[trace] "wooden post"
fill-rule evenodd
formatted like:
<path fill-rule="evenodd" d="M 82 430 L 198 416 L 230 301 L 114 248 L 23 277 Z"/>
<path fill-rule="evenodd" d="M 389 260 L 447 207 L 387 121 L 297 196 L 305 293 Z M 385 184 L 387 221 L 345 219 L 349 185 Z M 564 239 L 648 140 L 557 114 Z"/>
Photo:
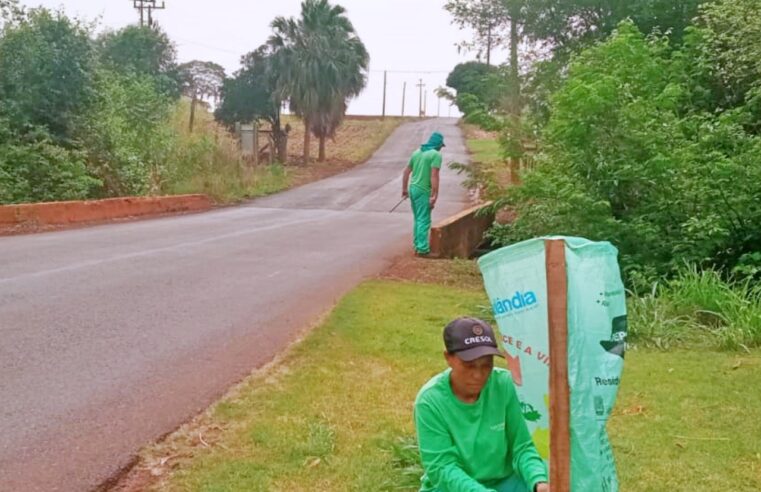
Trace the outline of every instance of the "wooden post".
<path fill-rule="evenodd" d="M 386 111 L 386 105 L 387 83 L 387 71 L 384 71 L 383 95 L 382 119 L 385 119 Z"/>
<path fill-rule="evenodd" d="M 567 315 L 567 276 L 565 256 L 565 242 L 561 240 L 545 240 L 548 302 L 550 373 L 550 482 L 552 490 L 558 492 L 570 492 L 570 392 L 568 384 L 568 362 L 567 358 L 568 348 Z"/>
<path fill-rule="evenodd" d="M 275 144 L 273 135 L 270 131 L 268 134 L 269 156 L 268 163 L 269 165 L 273 165 L 275 160 Z"/>
<path fill-rule="evenodd" d="M 253 141 L 253 154 L 252 159 L 253 166 L 257 166 L 259 163 L 259 147 L 258 122 L 254 121 L 252 125 Z"/>

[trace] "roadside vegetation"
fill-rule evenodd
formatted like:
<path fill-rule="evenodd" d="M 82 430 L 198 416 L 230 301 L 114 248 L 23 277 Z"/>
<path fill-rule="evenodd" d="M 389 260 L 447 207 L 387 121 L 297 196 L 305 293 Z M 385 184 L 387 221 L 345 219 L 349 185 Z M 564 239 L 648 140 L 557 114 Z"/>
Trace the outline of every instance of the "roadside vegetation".
<path fill-rule="evenodd" d="M 761 131 L 758 125 L 758 98 L 761 85 L 758 44 L 749 40 L 761 37 L 761 17 L 754 0 L 684 1 L 676 9 L 674 2 L 602 2 L 599 16 L 585 8 L 585 2 L 485 2 L 449 0 L 447 6 L 457 22 L 473 28 L 476 36 L 464 46 L 475 50 L 479 60 L 459 65 L 448 75 L 448 94 L 462 112 L 474 165 L 464 169 L 483 196 L 494 201 L 498 219 L 487 235 L 494 248 L 550 233 L 610 241 L 619 249 L 621 267 L 636 308 L 653 316 L 650 328 L 635 334 L 659 343 L 706 339 L 730 350 L 761 346 L 761 331 L 757 320 L 761 263 Z M 490 64 L 487 55 L 496 43 L 525 46 L 503 65 Z M 569 18 L 580 19 L 574 28 L 562 23 Z M 664 325 L 658 316 L 671 320 Z"/>
<path fill-rule="evenodd" d="M 270 366 L 253 374 L 208 411 L 160 443 L 143 450 L 139 464 L 117 490 L 207 491 L 238 490 L 271 491 L 418 490 L 421 472 L 412 419 L 412 402 L 422 383 L 445 366 L 441 350 L 441 327 L 459 315 L 491 316 L 475 263 L 467 260 L 436 261 L 403 258 L 379 279 L 367 282 L 345 297 L 323 322 Z M 683 339 L 680 346 L 650 343 L 657 339 L 642 334 L 653 324 L 650 312 L 630 305 L 634 342 L 627 356 L 618 402 L 608 426 L 624 491 L 678 490 L 709 491 L 725 488 L 750 491 L 761 487 L 761 448 L 758 441 L 747 437 L 761 434 L 761 394 L 749 390 L 761 375 L 761 353 L 758 349 L 736 352 L 721 351 L 721 339 L 694 345 Z M 663 315 L 663 322 L 679 323 L 682 315 L 676 311 Z M 685 282 L 679 300 L 691 303 L 690 284 Z"/>
<path fill-rule="evenodd" d="M 474 165 L 463 169 L 500 217 L 487 234 L 493 248 L 549 233 L 611 241 L 618 248 L 628 294 L 630 342 L 618 403 L 609 425 L 623 490 L 761 490 L 761 396 L 755 389 L 761 376 L 761 96 L 761 14 L 755 0 L 597 2 L 591 9 L 588 1 L 448 0 L 445 5 L 455 21 L 475 34 L 462 48 L 475 50 L 477 60 L 455 66 L 440 94 L 453 100 L 463 114 Z M 243 57 L 240 69 L 230 76 L 210 61 L 178 64 L 172 43 L 159 28 L 129 27 L 95 36 L 92 24 L 46 9 L 22 10 L 14 0 L 0 0 L 0 203 L 171 193 L 205 192 L 224 202 L 268 193 L 334 172 L 365 159 L 400 120 L 343 120 L 347 102 L 364 87 L 369 56 L 342 8 L 321 0 L 306 0 L 299 18 L 275 18 L 269 40 Z M 439 262 L 412 260 L 349 294 L 323 322 L 273 364 L 251 376 L 200 417 L 143 452 L 137 466 L 116 490 L 415 490 L 421 473 L 410 415 L 419 386 L 443 367 L 440 335 L 445 322 L 459 315 L 491 316 L 473 261 Z M 230 129 L 238 123 L 259 123 L 272 131 L 276 164 L 252 168 L 243 162 Z M 494 64 L 493 49 L 500 44 L 511 48 L 507 64 Z M 344 144 L 343 132 L 364 145 Z M 298 119 L 280 114 L 284 102 Z"/>
<path fill-rule="evenodd" d="M 269 41 L 242 57 L 241 69 L 230 77 L 216 62 L 196 60 L 178 64 L 174 43 L 158 25 L 147 27 L 131 25 L 119 30 L 96 33 L 97 24 L 68 16 L 64 11 L 41 8 L 25 9 L 15 0 L 0 0 L 0 204 L 180 193 L 205 193 L 222 203 L 274 192 L 289 186 L 320 177 L 364 161 L 401 120 L 366 121 L 348 126 L 349 134 L 379 136 L 362 142 L 349 151 L 339 137 L 348 101 L 365 87 L 369 56 L 342 8 L 323 0 L 306 0 L 299 18 L 274 18 Z M 234 130 L 236 123 L 255 123 L 271 128 L 275 144 L 268 152 L 277 164 L 253 167 L 242 157 Z M 294 131 L 291 139 L 303 139 L 299 163 L 318 170 L 289 170 L 295 160 L 288 157 L 288 129 L 302 125 L 308 131 Z M 288 128 L 282 123 L 281 109 L 285 103 L 297 118 L 288 118 Z M 315 137 L 316 149 L 312 152 L 311 137 Z M 309 64 L 300 62 L 305 59 L 319 60 Z M 332 152 L 333 142 L 337 142 L 338 152 Z M 311 155 L 316 153 L 318 163 L 314 165 Z"/>

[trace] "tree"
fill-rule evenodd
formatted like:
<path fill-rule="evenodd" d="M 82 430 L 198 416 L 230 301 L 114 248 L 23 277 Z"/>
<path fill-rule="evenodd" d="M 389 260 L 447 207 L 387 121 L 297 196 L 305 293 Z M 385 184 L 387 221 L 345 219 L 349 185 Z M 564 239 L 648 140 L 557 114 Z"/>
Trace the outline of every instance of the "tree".
<path fill-rule="evenodd" d="M 487 55 L 487 67 L 489 64 L 493 33 L 496 29 L 498 39 L 503 42 L 508 40 L 510 52 L 505 90 L 506 111 L 509 117 L 505 132 L 511 148 L 510 157 L 511 177 L 516 180 L 519 166 L 520 144 L 520 121 L 522 109 L 519 51 L 519 44 L 528 37 L 526 23 L 532 3 L 526 0 L 449 0 L 445 8 L 453 14 L 455 22 L 462 28 L 468 26 L 475 30 L 477 43 L 486 43 Z M 506 28 L 507 34 L 503 34 Z"/>
<path fill-rule="evenodd" d="M 282 102 L 277 85 L 277 77 L 272 68 L 272 57 L 266 45 L 242 57 L 240 69 L 230 78 L 225 79 L 220 92 L 220 103 L 215 112 L 215 118 L 230 127 L 239 122 L 248 122 L 262 120 L 268 121 L 271 125 L 278 158 L 280 162 L 286 162 L 287 133 L 281 128 L 281 114 L 280 110 Z"/>
<path fill-rule="evenodd" d="M 100 36 L 98 40 L 99 52 L 101 61 L 110 69 L 123 74 L 132 73 L 139 75 L 148 75 L 157 80 L 157 86 L 168 95 L 178 96 L 178 77 L 175 46 L 165 33 L 158 26 L 152 27 L 144 27 L 132 25 L 115 32 L 108 32 Z"/>
<path fill-rule="evenodd" d="M 24 9 L 19 4 L 18 0 L 0 0 L 0 30 L 6 24 L 10 23 L 23 17 L 24 13 Z"/>
<path fill-rule="evenodd" d="M 320 160 L 325 160 L 325 139 L 333 136 L 344 116 L 348 99 L 357 96 L 365 85 L 369 56 L 365 47 L 357 35 L 343 7 L 331 5 L 327 0 L 304 0 L 299 19 L 278 17 L 272 23 L 273 33 L 268 42 L 273 54 L 273 67 L 278 75 L 278 86 L 284 99 L 288 99 L 292 111 L 304 119 L 305 127 L 304 152 L 304 162 L 308 163 L 310 136 L 313 132 L 320 140 Z"/>
<path fill-rule="evenodd" d="M 456 91 L 458 97 L 467 94 L 475 96 L 487 109 L 492 111 L 500 109 L 501 103 L 507 91 L 505 76 L 498 68 L 478 62 L 459 63 L 448 76 L 445 84 Z M 459 111 L 466 113 L 463 108 L 458 104 Z M 457 103 L 457 98 L 453 101 Z"/>
<path fill-rule="evenodd" d="M 696 70 L 707 72 L 711 91 L 711 96 L 704 108 L 710 112 L 718 108 L 731 108 L 749 101 L 755 101 L 754 105 L 757 111 L 761 111 L 758 104 L 761 86 L 761 14 L 757 0 L 721 0 L 706 5 L 697 21 L 697 27 L 692 29 L 686 43 L 691 50 L 685 63 L 689 63 Z M 759 118 L 755 118 L 754 124 L 758 125 Z M 696 79 L 699 74 L 692 74 L 692 78 Z"/>
<path fill-rule="evenodd" d="M 698 6 L 708 0 L 633 0 L 629 1 L 571 0 L 449 0 L 447 7 L 455 16 L 455 21 L 462 27 L 469 26 L 477 32 L 476 39 L 483 43 L 483 36 L 479 36 L 489 18 L 502 21 L 496 25 L 506 25 L 510 53 L 507 78 L 506 111 L 508 117 L 504 140 L 507 145 L 512 175 L 516 177 L 522 152 L 522 115 L 525 102 L 519 65 L 520 59 L 519 45 L 526 42 L 551 49 L 558 63 L 544 65 L 542 73 L 534 73 L 531 79 L 535 95 L 549 92 L 537 82 L 556 86 L 558 78 L 567 65 L 570 52 L 576 52 L 588 45 L 609 35 L 622 20 L 630 18 L 639 29 L 647 33 L 658 31 L 669 34 L 673 40 L 681 40 L 685 29 L 698 11 Z M 538 101 L 533 97 L 532 107 L 546 107 L 546 102 Z M 449 5 L 457 5 L 458 9 L 449 9 Z M 548 73 L 547 68 L 555 70 Z"/>
<path fill-rule="evenodd" d="M 191 99 L 191 103 L 189 123 L 189 132 L 193 131 L 195 111 L 198 100 L 210 97 L 217 99 L 226 76 L 225 72 L 223 67 L 213 62 L 195 60 L 178 66 L 182 88 L 182 92 Z"/>
<path fill-rule="evenodd" d="M 97 72 L 95 97 L 91 108 L 83 118 L 80 140 L 87 157 L 88 167 L 103 183 L 103 194 L 110 196 L 138 195 L 158 191 L 161 180 L 165 177 L 168 165 L 168 156 L 175 141 L 175 132 L 168 123 L 174 103 L 156 89 L 156 80 L 148 75 L 131 73 L 123 74 L 103 69 Z"/>
<path fill-rule="evenodd" d="M 666 34 L 674 41 L 680 41 L 687 27 L 698 13 L 700 5 L 709 0 L 631 0 L 623 2 L 619 1 L 579 0 L 534 0 L 526 3 L 525 15 L 526 33 L 528 38 L 548 43 L 555 50 L 565 51 L 570 50 L 574 51 L 595 41 L 605 38 L 612 33 L 622 20 L 631 19 L 640 31 L 648 34 L 657 31 Z"/>
<path fill-rule="evenodd" d="M 621 252 L 622 266 L 630 275 L 634 268 L 651 281 L 653 274 L 667 274 L 684 266 L 685 262 L 731 270 L 744 255 L 757 251 L 761 240 L 761 208 L 757 207 L 761 189 L 761 138 L 744 130 L 746 107 L 706 112 L 692 103 L 693 66 L 684 62 L 665 36 L 644 36 L 631 21 L 626 21 L 607 40 L 583 51 L 570 65 L 566 79 L 552 97 L 553 106 L 550 121 L 543 130 L 537 167 L 523 177 L 523 185 L 509 189 L 506 203 L 515 207 L 517 218 L 512 224 L 497 228 L 496 240 L 500 245 L 550 233 L 614 241 Z"/>
<path fill-rule="evenodd" d="M 46 127 L 55 143 L 71 144 L 79 115 L 84 111 L 92 99 L 92 76 L 94 68 L 94 55 L 89 35 L 89 28 L 77 20 L 68 19 L 62 12 L 54 12 L 44 9 L 33 9 L 23 16 L 7 23 L 0 32 L 0 115 L 5 115 L 14 131 L 25 133 L 36 127 Z"/>
<path fill-rule="evenodd" d="M 83 152 L 64 148 L 52 142 L 47 134 L 35 135 L 27 135 L 21 138 L 7 128 L 7 122 L 0 118 L 0 204 L 24 203 L 40 201 L 69 200 L 83 199 L 93 196 L 103 183 L 89 174 Z"/>
<path fill-rule="evenodd" d="M 506 42 L 508 38 L 506 31 L 509 21 L 502 0 L 448 0 L 444 7 L 453 17 L 453 22 L 461 28 L 469 27 L 473 29 L 474 35 L 472 40 L 463 42 L 458 45 L 461 49 L 476 51 L 478 61 L 485 50 L 486 66 L 491 65 L 491 53 L 493 48 Z"/>
<path fill-rule="evenodd" d="M 448 0 L 445 7 L 453 16 L 454 22 L 462 28 L 469 27 L 475 31 L 474 45 L 480 50 L 490 50 L 495 41 L 499 44 L 507 42 L 510 49 L 510 87 L 517 91 L 519 86 L 519 46 L 523 41 L 546 46 L 562 57 L 567 63 L 569 51 L 576 51 L 611 34 L 621 21 L 630 18 L 640 30 L 648 34 L 657 31 L 669 35 L 672 40 L 680 41 L 687 27 L 699 11 L 700 4 L 709 3 L 709 0 L 633 0 L 627 1 L 567 0 Z M 511 105 L 520 106 L 520 93 L 511 94 Z M 497 33 L 495 39 L 485 34 L 495 30 Z M 516 113 L 520 107 L 512 107 L 509 111 Z"/>

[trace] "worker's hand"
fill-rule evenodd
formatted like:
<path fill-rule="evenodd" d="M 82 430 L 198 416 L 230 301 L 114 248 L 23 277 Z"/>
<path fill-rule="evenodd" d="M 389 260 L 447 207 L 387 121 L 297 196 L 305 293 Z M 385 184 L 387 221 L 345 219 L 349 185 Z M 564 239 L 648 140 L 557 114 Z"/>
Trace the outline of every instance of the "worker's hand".
<path fill-rule="evenodd" d="M 430 209 L 434 209 L 437 198 L 436 196 L 431 196 L 429 200 L 429 203 Z"/>
<path fill-rule="evenodd" d="M 544 482 L 539 482 L 535 487 L 535 492 L 550 492 L 550 487 L 548 483 Z"/>
<path fill-rule="evenodd" d="M 402 192 L 402 198 L 405 199 L 409 198 L 409 193 L 407 189 L 403 189 Z"/>

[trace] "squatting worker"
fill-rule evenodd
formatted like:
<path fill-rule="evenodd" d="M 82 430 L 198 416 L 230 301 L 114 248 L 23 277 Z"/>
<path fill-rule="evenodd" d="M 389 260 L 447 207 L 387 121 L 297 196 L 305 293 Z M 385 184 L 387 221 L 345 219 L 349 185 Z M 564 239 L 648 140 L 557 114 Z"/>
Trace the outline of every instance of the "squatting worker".
<path fill-rule="evenodd" d="M 428 141 L 413 153 L 403 175 L 403 181 L 402 198 L 411 198 L 411 203 L 414 219 L 414 248 L 417 255 L 424 256 L 430 254 L 430 246 L 429 239 L 431 224 L 431 211 L 434 207 L 438 196 L 439 186 L 439 174 L 442 162 L 441 148 L 445 147 L 442 133 L 434 132 Z"/>
<path fill-rule="evenodd" d="M 493 330 L 485 321 L 466 317 L 454 320 L 445 327 L 443 335 L 446 350 L 443 354 L 450 368 L 435 376 L 422 387 L 415 401 L 414 414 L 419 447 L 425 474 L 422 479 L 421 491 L 474 492 L 494 491 L 503 492 L 549 492 L 547 470 L 530 437 L 510 374 L 506 369 L 494 368 L 494 356 L 500 356 Z"/>

